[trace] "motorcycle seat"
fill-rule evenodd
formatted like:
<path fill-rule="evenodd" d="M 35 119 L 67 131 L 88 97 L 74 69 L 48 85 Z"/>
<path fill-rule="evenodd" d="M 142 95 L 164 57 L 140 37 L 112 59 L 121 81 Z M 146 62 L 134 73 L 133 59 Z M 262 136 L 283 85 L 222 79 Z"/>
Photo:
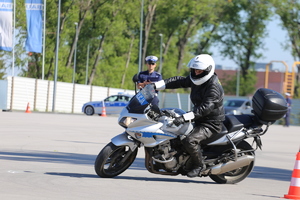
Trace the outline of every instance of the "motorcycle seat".
<path fill-rule="evenodd" d="M 223 121 L 222 131 L 220 133 L 216 134 L 209 138 L 200 142 L 203 145 L 208 144 L 222 137 L 228 133 L 240 130 L 241 129 L 244 127 L 247 128 L 253 125 L 253 121 L 254 115 L 249 115 L 245 114 L 247 115 L 226 115 L 225 117 L 225 121 Z"/>
<path fill-rule="evenodd" d="M 223 123 L 222 128 L 222 129 L 220 133 L 216 134 L 209 138 L 200 142 L 201 145 L 206 144 L 208 144 L 220 138 L 228 133 L 228 131 L 225 125 Z"/>
<path fill-rule="evenodd" d="M 247 127 L 246 128 L 252 125 L 253 123 L 253 115 L 226 115 L 225 117 L 225 121 L 223 123 L 226 127 L 229 133 L 230 132 L 237 131 L 243 128 L 243 127 Z"/>

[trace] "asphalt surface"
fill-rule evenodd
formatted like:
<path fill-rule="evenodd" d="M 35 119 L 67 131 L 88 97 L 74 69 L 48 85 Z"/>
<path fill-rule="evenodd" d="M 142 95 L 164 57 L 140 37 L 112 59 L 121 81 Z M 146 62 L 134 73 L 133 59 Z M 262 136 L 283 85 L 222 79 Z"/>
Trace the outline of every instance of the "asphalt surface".
<path fill-rule="evenodd" d="M 99 152 L 110 140 L 114 136 L 122 132 L 123 128 L 118 125 L 116 116 L 110 116 L 106 117 L 64 114 L 9 112 L 0 112 L 0 200 L 42 200 L 47 199 L 80 200 L 85 199 L 94 200 L 126 199 L 124 200 L 183 199 L 191 200 L 195 199 L 210 200 L 262 200 L 279 199 L 288 193 L 292 173 L 300 144 L 300 127 L 292 126 L 288 128 L 273 124 L 262 138 L 263 150 L 256 151 L 256 165 L 250 176 L 240 183 L 231 185 L 217 184 L 209 178 L 190 178 L 183 176 L 166 176 L 149 173 L 144 166 L 144 153 L 143 148 L 139 149 L 138 157 L 131 167 L 118 177 L 109 179 L 99 178 L 94 171 L 94 160 Z"/>

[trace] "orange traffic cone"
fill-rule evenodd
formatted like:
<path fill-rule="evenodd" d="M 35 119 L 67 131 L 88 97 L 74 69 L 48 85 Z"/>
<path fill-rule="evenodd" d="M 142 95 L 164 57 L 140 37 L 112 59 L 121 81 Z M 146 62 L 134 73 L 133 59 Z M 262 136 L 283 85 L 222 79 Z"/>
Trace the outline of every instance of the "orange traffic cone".
<path fill-rule="evenodd" d="M 31 113 L 30 109 L 29 102 L 28 102 L 25 113 Z"/>
<path fill-rule="evenodd" d="M 286 195 L 284 195 L 284 198 L 289 199 L 300 199 L 300 148 L 299 151 L 296 156 L 296 160 L 294 169 L 292 175 L 289 191 L 290 192 Z"/>
<path fill-rule="evenodd" d="M 106 113 L 105 103 L 103 102 L 102 112 L 101 115 L 102 117 L 106 117 L 107 116 Z"/>

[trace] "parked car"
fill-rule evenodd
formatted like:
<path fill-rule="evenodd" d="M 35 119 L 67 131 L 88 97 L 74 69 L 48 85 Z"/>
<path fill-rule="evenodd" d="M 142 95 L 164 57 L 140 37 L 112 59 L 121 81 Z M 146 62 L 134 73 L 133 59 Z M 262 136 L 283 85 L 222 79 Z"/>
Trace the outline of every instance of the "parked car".
<path fill-rule="evenodd" d="M 85 103 L 82 107 L 82 112 L 86 114 L 87 115 L 92 115 L 97 114 L 101 115 L 103 107 L 104 104 L 106 109 L 106 114 L 119 114 L 123 108 L 127 106 L 128 103 L 132 97 L 132 95 L 126 94 L 119 94 L 117 95 L 113 95 L 108 97 L 101 101 L 93 101 Z"/>
<path fill-rule="evenodd" d="M 236 115 L 247 114 L 252 114 L 252 101 L 247 99 L 228 99 L 224 101 L 224 104 L 225 114 L 232 114 Z"/>

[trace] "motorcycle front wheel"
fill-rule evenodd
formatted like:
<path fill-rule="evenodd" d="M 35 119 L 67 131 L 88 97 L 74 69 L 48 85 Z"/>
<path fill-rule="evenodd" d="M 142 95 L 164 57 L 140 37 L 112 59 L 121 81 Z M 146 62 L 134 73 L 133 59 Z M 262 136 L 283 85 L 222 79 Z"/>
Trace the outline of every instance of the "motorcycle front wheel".
<path fill-rule="evenodd" d="M 117 176 L 122 173 L 127 169 L 128 169 L 135 159 L 138 151 L 138 147 L 133 151 L 132 152 L 128 146 L 117 146 L 110 142 L 104 147 L 98 155 L 95 161 L 94 167 L 95 171 L 99 177 L 106 178 L 111 178 Z"/>
<path fill-rule="evenodd" d="M 214 175 L 209 175 L 210 178 L 217 183 L 224 184 L 234 184 L 239 182 L 245 179 L 251 172 L 254 166 L 254 161 L 252 161 L 249 165 L 230 171 L 222 174 Z M 241 141 L 236 147 L 237 147 L 237 151 L 242 151 L 253 150 L 253 149 L 249 143 L 245 141 Z M 230 146 L 224 147 L 226 146 L 220 146 L 221 149 L 217 149 L 225 153 L 230 153 L 232 149 Z M 250 152 L 252 151 L 245 153 L 239 153 L 239 156 L 248 155 L 250 155 L 255 156 L 254 152 Z"/>

